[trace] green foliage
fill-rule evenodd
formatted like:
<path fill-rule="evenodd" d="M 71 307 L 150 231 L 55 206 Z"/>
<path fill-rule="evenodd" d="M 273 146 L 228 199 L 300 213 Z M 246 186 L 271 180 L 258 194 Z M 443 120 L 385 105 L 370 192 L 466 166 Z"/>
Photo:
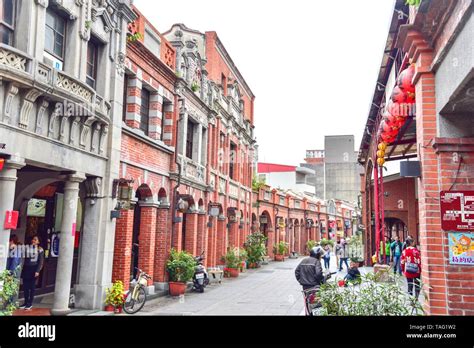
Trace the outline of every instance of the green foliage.
<path fill-rule="evenodd" d="M 266 248 L 265 243 L 267 239 L 264 234 L 260 233 L 254 233 L 249 235 L 248 235 L 246 243 L 245 242 L 244 247 L 247 253 L 247 261 L 254 264 L 259 262 L 263 260 L 263 258 L 266 254 Z"/>
<path fill-rule="evenodd" d="M 314 249 L 314 247 L 319 245 L 319 243 L 318 242 L 313 240 L 309 240 L 306 244 L 308 254 L 310 252 L 313 247 Z"/>
<path fill-rule="evenodd" d="M 226 268 L 239 269 L 241 265 L 242 261 L 239 248 L 230 248 L 226 254 L 222 257 L 222 261 L 224 261 L 226 266 Z"/>
<path fill-rule="evenodd" d="M 323 238 L 320 243 L 321 247 L 325 247 L 327 245 L 331 245 L 329 246 L 334 247 L 334 242 L 333 240 L 329 240 L 325 238 Z"/>
<path fill-rule="evenodd" d="M 352 238 L 346 240 L 349 246 L 349 257 L 352 261 L 357 262 L 363 262 L 364 260 L 364 247 L 363 243 L 362 236 L 361 234 L 357 234 L 353 236 L 352 237 Z"/>
<path fill-rule="evenodd" d="M 289 246 L 288 243 L 282 241 L 276 244 L 275 243 L 273 250 L 275 254 L 279 255 L 283 255 L 287 254 L 289 250 Z"/>
<path fill-rule="evenodd" d="M 406 0 L 406 4 L 412 6 L 419 7 L 422 0 Z"/>
<path fill-rule="evenodd" d="M 267 184 L 265 178 L 258 178 L 254 176 L 252 180 L 252 187 L 253 191 L 258 191 Z"/>
<path fill-rule="evenodd" d="M 323 306 L 322 315 L 331 316 L 402 316 L 423 315 L 423 309 L 419 301 L 414 297 L 407 294 L 402 286 L 398 282 L 399 278 L 386 271 L 381 271 L 376 274 L 370 273 L 361 276 L 362 285 L 357 285 L 351 284 L 346 287 L 338 287 L 338 279 L 328 282 L 322 285 L 318 295 Z M 381 279 L 389 279 L 383 283 Z"/>
<path fill-rule="evenodd" d="M 248 257 L 248 253 L 247 252 L 244 248 L 241 248 L 240 247 L 239 252 L 240 261 L 243 262 L 247 261 Z"/>
<path fill-rule="evenodd" d="M 107 305 L 111 305 L 115 307 L 119 307 L 123 305 L 124 301 L 124 286 L 122 282 L 123 281 L 117 281 L 113 283 L 111 288 L 107 288 L 106 291 L 106 295 L 105 304 Z"/>
<path fill-rule="evenodd" d="M 10 316 L 17 308 L 15 301 L 13 299 L 18 292 L 19 288 L 19 280 L 12 275 L 7 269 L 0 274 L 0 316 Z"/>
<path fill-rule="evenodd" d="M 167 271 L 169 275 L 170 281 L 175 282 L 186 282 L 191 280 L 194 274 L 194 270 L 196 265 L 196 261 L 192 255 L 184 251 L 179 252 L 174 249 L 170 250 L 170 255 L 166 265 Z"/>
<path fill-rule="evenodd" d="M 127 37 L 128 42 L 135 42 L 144 38 L 143 37 L 141 34 L 141 33 L 138 32 L 134 34 L 128 34 Z"/>
<path fill-rule="evenodd" d="M 191 85 L 191 89 L 194 93 L 195 92 L 199 91 L 199 87 L 200 88 L 198 83 L 195 81 L 193 81 Z"/>

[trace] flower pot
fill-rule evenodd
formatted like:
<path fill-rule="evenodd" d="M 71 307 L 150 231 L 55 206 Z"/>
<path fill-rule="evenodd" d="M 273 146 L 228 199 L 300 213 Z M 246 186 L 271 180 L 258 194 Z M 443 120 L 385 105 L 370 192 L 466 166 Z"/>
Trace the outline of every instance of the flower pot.
<path fill-rule="evenodd" d="M 282 262 L 284 261 L 284 255 L 281 255 L 275 254 L 275 261 Z"/>
<path fill-rule="evenodd" d="M 122 306 L 119 306 L 114 308 L 114 313 L 117 314 L 121 314 L 122 312 L 122 308 L 123 310 Z"/>
<path fill-rule="evenodd" d="M 186 288 L 186 283 L 180 282 L 169 282 L 169 294 L 174 297 L 184 295 Z"/>
<path fill-rule="evenodd" d="M 238 277 L 239 275 L 239 269 L 233 268 L 228 268 L 227 270 L 229 277 L 234 278 Z"/>
<path fill-rule="evenodd" d="M 110 305 L 106 305 L 105 307 L 105 311 L 108 312 L 114 312 L 115 308 L 114 306 Z"/>
<path fill-rule="evenodd" d="M 256 263 L 249 263 L 248 266 L 249 269 L 256 269 L 258 266 L 258 264 Z"/>

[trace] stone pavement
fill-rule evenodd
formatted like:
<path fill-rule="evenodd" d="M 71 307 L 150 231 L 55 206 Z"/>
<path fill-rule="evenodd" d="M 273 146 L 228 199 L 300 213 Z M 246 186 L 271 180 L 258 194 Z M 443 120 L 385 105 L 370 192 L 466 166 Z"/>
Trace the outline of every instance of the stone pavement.
<path fill-rule="evenodd" d="M 227 278 L 220 284 L 213 284 L 207 287 L 205 293 L 187 293 L 183 298 L 161 298 L 148 302 L 138 315 L 300 315 L 304 309 L 303 299 L 301 289 L 294 276 L 294 271 L 301 259 L 288 259 L 283 262 L 272 262 L 256 270 L 247 270 L 237 278 L 231 279 Z"/>

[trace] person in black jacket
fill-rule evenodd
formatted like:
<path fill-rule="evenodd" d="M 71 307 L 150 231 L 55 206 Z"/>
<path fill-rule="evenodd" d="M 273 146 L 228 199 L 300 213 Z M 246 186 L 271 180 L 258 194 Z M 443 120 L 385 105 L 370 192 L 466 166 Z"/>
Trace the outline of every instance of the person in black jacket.
<path fill-rule="evenodd" d="M 20 308 L 27 310 L 31 310 L 33 304 L 34 296 L 36 285 L 36 281 L 39 276 L 44 264 L 44 251 L 41 247 L 39 238 L 35 235 L 31 240 L 27 254 L 25 256 L 22 274 L 25 303 Z"/>
<path fill-rule="evenodd" d="M 312 288 L 323 283 L 324 277 L 321 262 L 320 260 L 325 251 L 320 247 L 313 247 L 310 252 L 310 257 L 305 258 L 301 262 L 297 267 L 295 271 L 295 275 L 297 280 L 302 286 L 304 290 Z"/>

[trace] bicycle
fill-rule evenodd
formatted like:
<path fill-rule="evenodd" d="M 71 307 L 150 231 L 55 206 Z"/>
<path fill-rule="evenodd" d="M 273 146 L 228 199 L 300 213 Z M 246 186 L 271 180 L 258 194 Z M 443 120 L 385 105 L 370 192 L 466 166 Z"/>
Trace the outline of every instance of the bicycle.
<path fill-rule="evenodd" d="M 133 279 L 131 283 L 131 289 L 126 294 L 125 300 L 123 306 L 123 311 L 128 314 L 134 314 L 138 312 L 142 309 L 145 304 L 147 298 L 145 289 L 148 285 L 148 280 L 152 279 L 152 277 L 140 269 L 134 268 L 138 271 L 136 279 Z"/>

